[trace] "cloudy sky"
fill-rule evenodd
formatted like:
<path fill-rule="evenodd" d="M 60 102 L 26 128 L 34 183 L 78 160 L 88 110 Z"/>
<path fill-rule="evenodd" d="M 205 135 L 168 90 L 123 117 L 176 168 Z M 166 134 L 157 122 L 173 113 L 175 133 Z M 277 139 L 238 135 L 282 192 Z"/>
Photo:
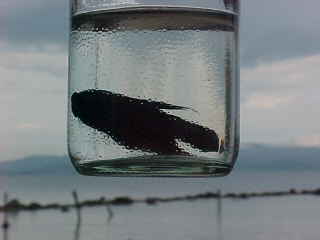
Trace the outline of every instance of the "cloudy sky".
<path fill-rule="evenodd" d="M 241 59 L 241 142 L 246 143 L 259 143 L 312 146 L 320 146 L 320 114 L 318 107 L 320 96 L 318 92 L 320 88 L 320 29 L 319 0 L 272 0 L 266 1 L 242 0 L 241 41 L 240 45 Z M 46 154 L 66 155 L 67 58 L 68 0 L 1 0 L 0 5 L 0 67 L 1 81 L 0 108 L 3 112 L 0 116 L 0 134 L 1 138 L 0 147 L 1 154 L 0 161 L 19 158 L 27 155 Z"/>

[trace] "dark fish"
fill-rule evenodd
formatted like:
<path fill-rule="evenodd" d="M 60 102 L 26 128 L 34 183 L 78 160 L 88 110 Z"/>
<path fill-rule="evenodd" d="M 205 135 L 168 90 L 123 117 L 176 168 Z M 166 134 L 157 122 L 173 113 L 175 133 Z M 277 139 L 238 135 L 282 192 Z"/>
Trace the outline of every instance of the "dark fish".
<path fill-rule="evenodd" d="M 161 109 L 180 110 L 187 110 L 188 108 L 169 104 L 162 102 L 151 101 L 133 98 L 103 90 L 88 90 L 77 93 L 74 93 L 71 98 L 72 107 L 72 111 L 75 117 L 79 118 L 83 123 L 97 130 L 108 134 L 113 140 L 129 149 L 143 150 L 160 154 L 187 154 L 177 146 L 176 139 L 189 143 L 192 147 L 197 148 L 203 151 L 218 151 L 219 145 L 219 139 L 216 133 L 210 129 L 184 120 L 176 116 L 166 113 Z"/>

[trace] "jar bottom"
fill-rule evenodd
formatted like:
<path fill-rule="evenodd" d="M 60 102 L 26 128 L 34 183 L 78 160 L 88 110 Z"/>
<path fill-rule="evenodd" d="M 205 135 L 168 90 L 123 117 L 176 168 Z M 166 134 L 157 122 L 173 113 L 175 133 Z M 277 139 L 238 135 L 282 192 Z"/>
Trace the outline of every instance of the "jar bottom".
<path fill-rule="evenodd" d="M 71 159 L 77 171 L 82 175 L 95 176 L 143 177 L 208 177 L 227 176 L 231 171 L 233 166 L 217 159 L 207 158 L 203 158 L 195 156 L 177 156 L 172 155 L 168 156 L 154 156 L 130 158 L 125 158 L 108 160 L 86 161 L 79 162 L 77 159 Z"/>

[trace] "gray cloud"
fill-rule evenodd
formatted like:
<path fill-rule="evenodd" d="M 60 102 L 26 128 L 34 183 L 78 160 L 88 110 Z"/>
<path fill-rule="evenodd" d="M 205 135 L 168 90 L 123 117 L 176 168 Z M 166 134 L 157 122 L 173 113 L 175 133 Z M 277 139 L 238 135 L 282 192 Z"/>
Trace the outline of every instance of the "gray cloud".
<path fill-rule="evenodd" d="M 243 66 L 251 66 L 261 62 L 265 62 L 315 54 L 320 52 L 320 33 L 318 24 L 320 21 L 320 15 L 317 13 L 320 6 L 319 0 L 308 0 L 308 4 L 299 0 L 271 0 L 267 2 L 263 1 L 249 0 L 242 0 L 241 37 L 241 60 Z M 39 46 L 45 44 L 58 44 L 66 48 L 68 35 L 68 16 L 69 6 L 68 1 L 62 0 L 51 1 L 47 0 L 31 0 L 23 6 L 20 5 L 15 8 L 11 5 L 11 10 L 6 15 L 6 26 L 1 38 L 5 38 L 12 44 L 20 45 L 35 44 Z"/>
<path fill-rule="evenodd" d="M 320 82 L 314 77 L 320 75 L 317 67 L 320 62 L 320 33 L 318 25 L 320 18 L 317 11 L 320 6 L 319 0 L 309 0 L 307 4 L 299 0 L 264 1 L 242 0 L 241 48 L 243 69 L 242 74 L 242 142 L 290 143 L 289 141 L 314 145 L 320 143 L 319 114 L 316 108 L 319 101 L 318 91 Z M 29 0 L 23 7 L 20 0 L 7 0 L 5 20 L 5 28 L 0 27 L 0 48 L 4 47 L 0 59 L 0 72 L 3 77 L 0 86 L 3 90 L 0 97 L 1 107 L 6 113 L 0 119 L 1 126 L 7 126 L 0 130 L 1 135 L 7 139 L 0 147 L 3 154 L 1 160 L 12 159 L 26 155 L 65 152 L 65 132 L 67 99 L 66 95 L 67 83 L 67 57 L 66 52 L 68 33 L 68 0 Z M 305 58 L 308 54 L 314 56 Z M 287 60 L 277 62 L 274 60 Z"/>
<path fill-rule="evenodd" d="M 3 29 L 4 33 L 2 36 L 3 40 L 10 42 L 11 46 L 18 47 L 21 45 L 25 47 L 29 45 L 37 45 L 40 47 L 47 44 L 56 44 L 67 47 L 68 19 L 69 6 L 68 1 L 63 0 L 49 1 L 44 1 L 32 0 L 27 3 L 29 4 L 22 5 L 18 3 L 15 7 L 13 3 L 5 16 L 6 27 Z"/>
<path fill-rule="evenodd" d="M 319 26 L 320 18 L 318 11 L 320 4 L 319 0 L 309 0 L 307 3 L 299 0 L 272 0 L 268 1 L 242 0 L 242 7 L 241 32 L 241 58 L 243 66 L 249 66 L 261 62 L 265 62 L 269 61 L 316 54 L 320 52 L 320 35 Z"/>
<path fill-rule="evenodd" d="M 260 65 L 255 68 L 246 68 L 242 70 L 241 79 L 241 95 L 242 103 L 241 107 L 242 119 L 242 140 L 247 142 L 292 143 L 297 142 L 301 143 L 301 138 L 305 144 L 315 145 L 320 138 L 319 125 L 319 112 L 317 108 L 320 98 L 318 92 L 320 82 L 314 77 L 320 74 L 319 68 L 314 67 L 319 65 L 320 61 L 320 55 L 305 57 L 278 62 L 274 62 Z"/>

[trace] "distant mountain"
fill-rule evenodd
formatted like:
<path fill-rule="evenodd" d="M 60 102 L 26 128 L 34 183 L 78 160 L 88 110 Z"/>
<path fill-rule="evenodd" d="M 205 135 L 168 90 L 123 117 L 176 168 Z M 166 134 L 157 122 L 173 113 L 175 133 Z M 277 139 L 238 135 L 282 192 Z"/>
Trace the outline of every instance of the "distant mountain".
<path fill-rule="evenodd" d="M 284 170 L 293 171 L 320 170 L 320 148 L 295 147 L 262 145 L 256 144 L 241 146 L 241 150 L 236 165 L 237 171 L 248 171 L 253 170 L 257 171 Z M 14 161 L 0 162 L 0 175 L 39 175 L 43 174 L 50 175 L 73 175 L 77 174 L 67 156 L 57 156 L 45 155 L 43 156 L 31 156 L 15 160 Z"/>
<path fill-rule="evenodd" d="M 312 147 L 283 146 L 276 146 L 256 144 L 250 144 L 242 147 L 239 154 L 239 158 L 236 164 L 236 168 L 239 170 L 288 170 L 292 171 L 294 170 L 298 171 L 313 170 L 320 170 L 320 148 Z"/>
<path fill-rule="evenodd" d="M 0 162 L 0 175 L 17 175 L 15 174 L 22 175 L 36 174 L 61 175 L 72 175 L 77 174 L 73 167 L 68 157 L 66 156 L 39 155 L 37 156 L 30 156 L 12 161 Z"/>

